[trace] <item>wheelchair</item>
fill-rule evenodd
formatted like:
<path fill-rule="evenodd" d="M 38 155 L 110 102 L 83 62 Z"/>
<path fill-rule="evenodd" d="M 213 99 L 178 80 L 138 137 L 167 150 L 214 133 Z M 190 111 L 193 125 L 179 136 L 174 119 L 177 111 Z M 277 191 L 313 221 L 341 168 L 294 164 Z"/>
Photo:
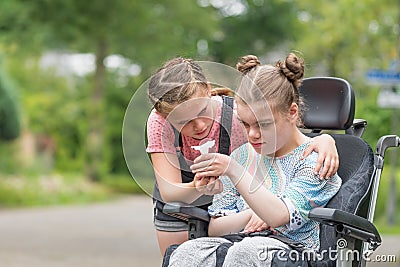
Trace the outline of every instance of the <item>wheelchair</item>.
<path fill-rule="evenodd" d="M 400 146 L 400 137 L 395 135 L 385 135 L 378 140 L 374 154 L 369 145 L 361 138 L 367 124 L 366 120 L 354 120 L 355 98 L 351 85 L 345 80 L 333 77 L 315 77 L 304 79 L 299 91 L 305 101 L 306 109 L 303 115 L 304 128 L 307 135 L 312 136 L 320 134 L 322 130 L 335 131 L 330 135 L 335 139 L 340 161 L 338 173 L 342 180 L 342 185 L 339 191 L 324 208 L 315 208 L 309 212 L 309 218 L 320 222 L 320 251 L 335 251 L 337 257 L 333 258 L 327 253 L 306 259 L 289 257 L 290 251 L 283 251 L 286 258 L 282 261 L 282 255 L 273 259 L 273 266 L 366 266 L 367 258 L 382 242 L 380 235 L 373 223 L 374 214 L 381 174 L 384 166 L 385 153 L 387 148 Z M 209 217 L 207 211 L 184 203 L 174 202 L 165 204 L 163 212 L 188 222 L 189 239 L 207 236 Z M 167 248 L 162 266 L 167 266 L 172 252 L 176 249 L 178 245 L 174 245 Z"/>

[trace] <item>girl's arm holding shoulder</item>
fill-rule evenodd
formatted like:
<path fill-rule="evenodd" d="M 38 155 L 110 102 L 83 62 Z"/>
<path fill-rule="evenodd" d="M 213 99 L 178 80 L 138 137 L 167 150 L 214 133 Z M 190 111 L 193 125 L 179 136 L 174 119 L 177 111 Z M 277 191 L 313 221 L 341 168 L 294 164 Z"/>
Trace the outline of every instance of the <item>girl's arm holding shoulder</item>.
<path fill-rule="evenodd" d="M 307 148 L 304 152 L 303 157 L 304 159 L 308 156 L 314 151 L 318 153 L 318 158 L 317 163 L 314 170 L 315 175 L 319 175 L 320 179 L 328 179 L 334 175 L 337 171 L 339 166 L 339 158 L 337 150 L 334 139 L 330 135 L 326 134 L 322 134 L 313 138 L 313 141 Z"/>

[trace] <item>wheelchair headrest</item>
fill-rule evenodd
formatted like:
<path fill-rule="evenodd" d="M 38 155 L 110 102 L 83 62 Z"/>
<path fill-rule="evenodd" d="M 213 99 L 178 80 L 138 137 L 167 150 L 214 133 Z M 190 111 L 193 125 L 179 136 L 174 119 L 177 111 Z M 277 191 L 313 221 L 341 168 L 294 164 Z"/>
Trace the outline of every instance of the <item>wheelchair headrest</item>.
<path fill-rule="evenodd" d="M 308 129 L 333 130 L 344 130 L 349 128 L 353 123 L 355 108 L 355 96 L 350 84 L 344 79 L 332 77 L 313 77 L 303 79 L 302 85 L 299 89 L 299 94 L 303 97 L 305 104 L 305 109 L 303 119 L 304 127 Z"/>

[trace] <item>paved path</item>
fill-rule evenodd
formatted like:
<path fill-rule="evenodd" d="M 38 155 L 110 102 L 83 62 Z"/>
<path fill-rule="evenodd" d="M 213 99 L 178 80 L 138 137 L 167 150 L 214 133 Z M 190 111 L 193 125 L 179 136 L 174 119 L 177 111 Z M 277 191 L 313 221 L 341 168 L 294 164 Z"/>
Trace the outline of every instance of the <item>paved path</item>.
<path fill-rule="evenodd" d="M 382 236 L 382 245 L 379 247 L 377 249 L 370 257 L 371 261 L 367 263 L 367 267 L 399 267 L 400 265 L 400 236 Z M 387 260 L 388 258 L 392 258 L 395 257 L 395 262 L 388 262 Z M 382 258 L 384 261 L 386 258 L 386 261 L 382 262 Z"/>
<path fill-rule="evenodd" d="M 107 203 L 78 206 L 39 208 L 12 210 L 0 210 L 0 267 L 108 267 L 161 266 L 161 260 L 152 224 L 152 206 L 150 197 L 135 196 Z M 400 266 L 400 237 L 384 236 L 382 245 L 374 255 L 397 255 L 397 263 L 369 263 L 366 267 L 391 267 Z"/>
<path fill-rule="evenodd" d="M 148 197 L 136 196 L 108 203 L 79 206 L 40 208 L 16 210 L 0 210 L 0 267 L 103 267 L 161 266 L 161 258 L 152 225 L 151 199 Z"/>

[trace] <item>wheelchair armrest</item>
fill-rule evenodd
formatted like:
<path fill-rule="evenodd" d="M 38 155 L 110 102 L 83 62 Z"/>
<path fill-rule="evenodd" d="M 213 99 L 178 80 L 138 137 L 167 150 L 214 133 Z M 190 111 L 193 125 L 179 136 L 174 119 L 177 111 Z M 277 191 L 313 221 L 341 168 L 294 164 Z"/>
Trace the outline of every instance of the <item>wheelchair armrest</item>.
<path fill-rule="evenodd" d="M 318 222 L 335 227 L 336 231 L 340 234 L 364 241 L 369 243 L 373 249 L 379 246 L 382 240 L 375 226 L 371 222 L 364 218 L 347 212 L 335 209 L 327 208 L 313 208 L 309 214 L 309 218 Z"/>
<path fill-rule="evenodd" d="M 208 226 L 210 219 L 210 217 L 207 211 L 198 207 L 189 205 L 185 203 L 179 202 L 164 203 L 163 212 L 164 213 L 188 222 L 188 239 L 190 240 L 195 239 L 200 237 L 204 237 L 208 235 Z"/>
<path fill-rule="evenodd" d="M 383 136 L 378 140 L 376 148 L 376 154 L 381 156 L 384 157 L 385 155 L 386 149 L 390 147 L 396 147 L 400 146 L 400 137 L 396 135 L 387 135 Z"/>
<path fill-rule="evenodd" d="M 179 218 L 183 220 L 187 221 L 190 219 L 197 219 L 205 222 L 209 222 L 210 221 L 210 217 L 207 211 L 198 207 L 189 205 L 189 204 L 181 202 L 170 202 L 165 204 L 163 208 L 163 213 L 167 214 L 171 216 Z"/>
<path fill-rule="evenodd" d="M 361 137 L 363 134 L 367 125 L 367 121 L 363 119 L 355 119 L 354 118 L 353 123 L 348 129 L 345 130 L 346 134 L 350 134 L 361 138 Z"/>

